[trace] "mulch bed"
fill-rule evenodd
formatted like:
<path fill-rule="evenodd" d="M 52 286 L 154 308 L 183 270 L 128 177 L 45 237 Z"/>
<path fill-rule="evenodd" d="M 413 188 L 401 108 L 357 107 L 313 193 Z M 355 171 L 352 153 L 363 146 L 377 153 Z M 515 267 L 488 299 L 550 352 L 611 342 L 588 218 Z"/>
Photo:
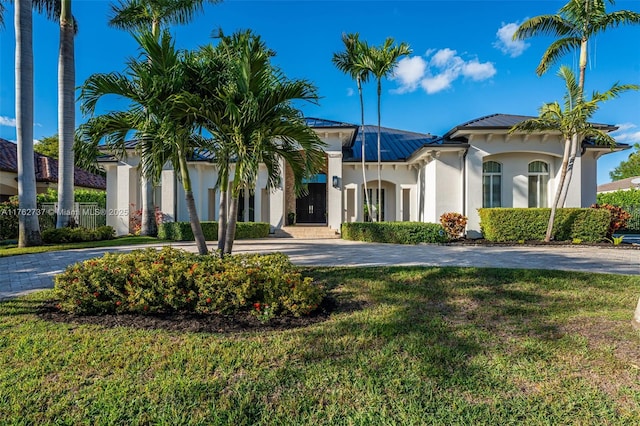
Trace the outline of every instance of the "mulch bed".
<path fill-rule="evenodd" d="M 258 331 L 262 332 L 284 330 L 306 327 L 326 320 L 334 313 L 358 311 L 364 307 L 362 303 L 337 299 L 329 295 L 323 301 L 318 308 L 308 316 L 298 317 L 287 316 L 274 318 L 267 323 L 262 323 L 253 314 L 242 312 L 235 315 L 225 315 L 211 314 L 207 315 L 181 312 L 176 312 L 157 314 L 121 314 L 81 315 L 71 314 L 63 312 L 56 307 L 57 301 L 49 300 L 42 305 L 38 312 L 38 316 L 45 320 L 61 323 L 76 324 L 89 324 L 102 326 L 107 328 L 122 327 L 127 327 L 150 330 L 163 330 L 175 332 L 188 332 L 221 333 L 225 334 Z"/>

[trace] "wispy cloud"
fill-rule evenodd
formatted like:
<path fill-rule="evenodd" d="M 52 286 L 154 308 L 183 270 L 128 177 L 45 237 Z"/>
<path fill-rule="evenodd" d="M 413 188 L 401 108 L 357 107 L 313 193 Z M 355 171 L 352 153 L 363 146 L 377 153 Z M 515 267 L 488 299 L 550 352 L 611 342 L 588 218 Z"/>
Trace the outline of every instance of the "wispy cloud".
<path fill-rule="evenodd" d="M 493 44 L 494 47 L 513 58 L 520 56 L 530 45 L 522 40 L 513 40 L 513 35 L 521 24 L 518 22 L 511 23 L 502 23 L 502 26 L 498 30 L 496 34 L 496 40 Z"/>
<path fill-rule="evenodd" d="M 16 119 L 5 116 L 0 116 L 0 126 L 15 127 L 16 127 Z"/>
<path fill-rule="evenodd" d="M 640 130 L 634 130 L 638 128 L 638 126 L 632 123 L 623 123 L 619 124 L 615 124 L 619 129 L 612 133 L 612 136 L 619 142 L 631 144 L 640 143 Z"/>
<path fill-rule="evenodd" d="M 348 97 L 350 97 L 354 95 L 354 90 L 351 88 L 347 88 L 347 91 L 346 92 Z"/>
<path fill-rule="evenodd" d="M 437 50 L 431 49 L 423 56 L 406 57 L 400 60 L 395 70 L 393 78 L 399 82 L 400 86 L 394 93 L 414 92 L 419 86 L 428 94 L 433 94 L 450 88 L 455 80 L 461 77 L 476 81 L 482 81 L 493 77 L 497 72 L 492 62 L 481 62 L 476 58 L 466 60 L 454 50 L 449 48 Z"/>

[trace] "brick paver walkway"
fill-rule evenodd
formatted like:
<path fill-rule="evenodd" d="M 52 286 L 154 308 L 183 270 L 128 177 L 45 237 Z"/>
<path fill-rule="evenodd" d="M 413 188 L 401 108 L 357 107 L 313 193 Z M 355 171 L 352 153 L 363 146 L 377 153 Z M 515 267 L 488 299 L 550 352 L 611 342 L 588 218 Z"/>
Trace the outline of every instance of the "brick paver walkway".
<path fill-rule="evenodd" d="M 491 246 L 461 246 L 419 245 L 415 246 L 353 242 L 336 239 L 312 240 L 271 238 L 256 240 L 242 240 L 235 243 L 234 252 L 255 252 L 262 253 L 279 251 L 288 254 L 293 262 L 300 265 L 334 266 L 416 265 L 439 266 L 490 267 L 564 270 L 589 272 L 640 275 L 640 250 L 576 246 L 548 246 L 544 247 L 514 246 L 503 247 Z M 64 270 L 68 265 L 110 252 L 122 252 L 138 249 L 145 246 L 124 246 L 111 248 L 71 250 L 0 258 L 0 299 L 13 297 L 33 291 L 52 287 L 54 275 Z M 195 251 L 194 243 L 174 243 L 173 246 Z M 208 247 L 213 248 L 215 243 L 210 243 Z"/>

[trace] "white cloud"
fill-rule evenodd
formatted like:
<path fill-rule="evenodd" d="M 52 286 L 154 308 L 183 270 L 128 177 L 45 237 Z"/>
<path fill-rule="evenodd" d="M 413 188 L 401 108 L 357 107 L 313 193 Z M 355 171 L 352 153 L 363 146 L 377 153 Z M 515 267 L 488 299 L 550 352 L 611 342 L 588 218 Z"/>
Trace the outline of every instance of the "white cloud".
<path fill-rule="evenodd" d="M 517 21 L 513 23 L 503 23 L 496 33 L 497 40 L 493 43 L 493 46 L 501 51 L 505 54 L 513 58 L 520 56 L 530 45 L 522 40 L 513 40 L 513 35 L 520 25 Z"/>
<path fill-rule="evenodd" d="M 398 63 L 394 71 L 393 79 L 399 80 L 401 87 L 394 92 L 401 93 L 410 92 L 415 90 L 423 77 L 424 77 L 427 66 L 426 60 L 419 56 L 415 56 L 413 57 L 403 57 Z"/>
<path fill-rule="evenodd" d="M 347 88 L 347 96 L 350 97 L 354 95 L 354 90 L 351 88 Z"/>
<path fill-rule="evenodd" d="M 616 124 L 616 127 L 619 129 L 612 133 L 612 136 L 619 142 L 630 144 L 640 143 L 640 131 L 635 130 L 638 126 L 632 123 L 624 123 L 620 124 Z"/>
<path fill-rule="evenodd" d="M 481 63 L 476 59 L 470 61 L 465 63 L 462 68 L 462 75 L 466 77 L 470 78 L 474 81 L 480 81 L 485 80 L 494 76 L 497 72 L 494 66 L 491 62 Z"/>
<path fill-rule="evenodd" d="M 414 92 L 419 86 L 428 94 L 433 94 L 451 88 L 454 82 L 461 77 L 477 82 L 492 78 L 497 72 L 493 62 L 480 62 L 477 58 L 466 60 L 454 50 L 449 48 L 436 50 L 432 49 L 427 51 L 425 57 L 421 56 L 407 57 L 400 60 L 395 70 L 393 78 L 400 82 L 400 87 L 392 92 L 399 93 Z"/>
<path fill-rule="evenodd" d="M 452 83 L 455 78 L 451 74 L 444 73 L 431 77 L 424 78 L 421 82 L 421 86 L 428 94 L 432 94 L 450 88 Z"/>
<path fill-rule="evenodd" d="M 5 116 L 0 116 L 0 126 L 15 127 L 16 127 L 16 119 Z"/>

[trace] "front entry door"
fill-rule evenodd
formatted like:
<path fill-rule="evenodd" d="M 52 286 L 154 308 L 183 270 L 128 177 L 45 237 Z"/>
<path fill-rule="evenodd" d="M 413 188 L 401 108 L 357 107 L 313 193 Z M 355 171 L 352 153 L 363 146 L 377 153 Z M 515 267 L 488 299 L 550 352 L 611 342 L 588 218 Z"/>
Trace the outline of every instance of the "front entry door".
<path fill-rule="evenodd" d="M 308 193 L 307 195 L 296 200 L 296 223 L 326 223 L 326 183 L 308 183 Z"/>

